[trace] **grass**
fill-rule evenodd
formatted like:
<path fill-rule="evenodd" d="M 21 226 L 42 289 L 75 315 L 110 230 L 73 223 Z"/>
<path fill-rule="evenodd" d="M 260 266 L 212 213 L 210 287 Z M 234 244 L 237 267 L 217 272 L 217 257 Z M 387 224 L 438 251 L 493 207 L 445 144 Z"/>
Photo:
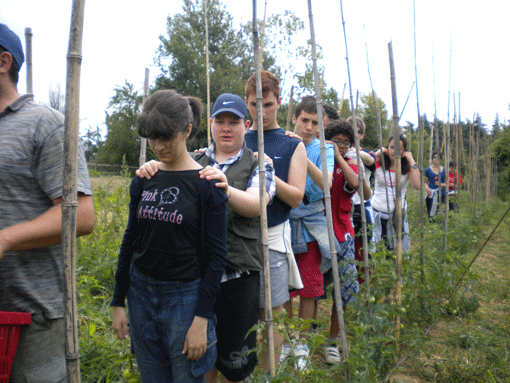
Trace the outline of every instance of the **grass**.
<path fill-rule="evenodd" d="M 442 222 L 426 223 L 424 228 L 423 283 L 421 266 L 418 204 L 415 194 L 407 196 L 410 204 L 409 217 L 413 240 L 412 250 L 402 267 L 402 306 L 387 303 L 384 298 L 395 285 L 394 261 L 391 253 L 379 249 L 372 254 L 371 294 L 375 302 L 367 306 L 366 292 L 363 287 L 357 304 L 347 308 L 345 319 L 350 358 L 335 366 L 325 365 L 322 347 L 329 329 L 330 300 L 320 302 L 319 330 L 308 338 L 312 353 L 312 368 L 308 374 L 295 374 L 291 361 L 279 367 L 273 382 L 343 382 L 348 372 L 350 382 L 383 382 L 391 372 L 389 380 L 395 382 L 510 382 L 510 334 L 508 330 L 510 326 L 510 242 L 506 235 L 510 229 L 507 217 L 465 278 L 460 290 L 455 293 L 455 285 L 503 211 L 501 204 L 481 205 L 466 204 L 449 220 L 447 250 L 443 251 Z M 117 340 L 111 328 L 111 309 L 109 305 L 113 288 L 117 256 L 127 220 L 128 191 L 129 179 L 124 177 L 107 178 L 93 177 L 97 220 L 95 233 L 79 240 L 78 257 L 78 278 L 80 341 L 82 380 L 86 382 L 139 382 L 138 376 L 128 342 Z M 307 325 L 298 319 L 287 320 L 283 316 L 275 318 L 275 328 L 286 336 Z M 400 338 L 396 337 L 394 319 L 398 315 L 401 323 Z M 252 382 L 264 381 L 263 373 L 257 369 Z M 405 363 L 397 369 L 393 368 L 402 356 L 408 356 Z M 430 334 L 424 334 L 432 323 Z"/>

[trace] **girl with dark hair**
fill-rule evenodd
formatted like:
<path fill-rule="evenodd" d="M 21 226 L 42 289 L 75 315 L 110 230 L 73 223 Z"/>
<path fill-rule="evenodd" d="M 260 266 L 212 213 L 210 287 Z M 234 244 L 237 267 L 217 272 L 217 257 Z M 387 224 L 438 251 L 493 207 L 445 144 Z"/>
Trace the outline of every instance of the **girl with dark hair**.
<path fill-rule="evenodd" d="M 200 179 L 199 172 L 202 168 L 188 153 L 185 143 L 198 131 L 202 108 L 200 100 L 182 96 L 174 91 L 164 90 L 155 93 L 146 101 L 142 112 L 137 119 L 138 133 L 147 138 L 151 149 L 161 162 L 160 169 L 150 180 L 134 177 L 130 187 L 129 220 L 120 250 L 113 301 L 113 327 L 120 340 L 131 335 L 132 343 L 143 383 L 162 382 L 204 382 L 204 374 L 212 368 L 216 361 L 216 344 L 214 306 L 226 260 L 226 195 L 210 181 Z M 124 306 L 126 296 L 128 301 L 129 327 Z"/>
<path fill-rule="evenodd" d="M 393 136 L 390 136 L 387 146 L 382 148 L 382 159 L 380 150 L 376 154 L 377 158 L 375 177 L 375 187 L 372 199 L 372 204 L 374 215 L 374 238 L 375 242 L 379 242 L 383 237 L 387 242 L 387 249 L 395 249 L 395 239 L 393 234 L 395 231 L 394 223 L 392 219 L 395 213 L 396 183 L 396 179 L 395 168 L 396 164 L 395 157 L 395 144 Z M 402 248 L 405 254 L 409 252 L 410 245 L 409 226 L 407 220 L 407 201 L 405 198 L 409 182 L 415 190 L 420 190 L 420 173 L 411 152 L 409 151 L 407 140 L 404 135 L 400 135 L 400 140 L 401 166 L 401 194 L 404 199 L 402 203 L 402 242 Z M 380 160 L 384 161 L 384 171 Z"/>
<path fill-rule="evenodd" d="M 427 182 L 425 185 L 427 192 L 426 202 L 429 219 L 433 217 L 437 214 L 437 205 L 439 201 L 439 196 L 438 192 L 439 182 L 444 183 L 445 179 L 445 170 L 440 164 L 440 155 L 437 151 L 433 151 L 432 156 L 432 162 L 431 166 L 427 167 L 425 171 L 425 177 L 427 178 Z M 443 186 L 442 193 L 442 200 L 444 204 L 445 198 L 445 190 Z"/>

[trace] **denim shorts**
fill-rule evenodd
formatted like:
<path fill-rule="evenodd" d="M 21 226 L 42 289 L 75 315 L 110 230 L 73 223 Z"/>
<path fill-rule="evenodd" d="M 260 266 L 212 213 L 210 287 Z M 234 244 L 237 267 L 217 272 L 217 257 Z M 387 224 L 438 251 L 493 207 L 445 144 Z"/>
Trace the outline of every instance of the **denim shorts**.
<path fill-rule="evenodd" d="M 133 266 L 130 277 L 130 284 L 127 297 L 131 337 L 136 359 L 143 383 L 170 382 L 204 382 L 204 374 L 212 369 L 216 361 L 216 346 L 215 319 L 209 320 L 207 332 L 207 352 L 197 361 L 191 361 L 182 353 L 186 336 L 195 316 L 198 299 L 200 280 L 190 282 L 170 281 L 157 281 L 142 274 Z"/>

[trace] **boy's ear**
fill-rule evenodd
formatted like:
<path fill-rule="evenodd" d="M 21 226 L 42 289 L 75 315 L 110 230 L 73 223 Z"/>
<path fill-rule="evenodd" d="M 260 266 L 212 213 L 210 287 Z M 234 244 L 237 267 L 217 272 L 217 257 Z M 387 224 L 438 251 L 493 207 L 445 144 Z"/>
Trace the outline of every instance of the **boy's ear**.
<path fill-rule="evenodd" d="M 0 54 L 0 73 L 8 73 L 12 65 L 13 59 L 11 53 L 5 51 Z"/>

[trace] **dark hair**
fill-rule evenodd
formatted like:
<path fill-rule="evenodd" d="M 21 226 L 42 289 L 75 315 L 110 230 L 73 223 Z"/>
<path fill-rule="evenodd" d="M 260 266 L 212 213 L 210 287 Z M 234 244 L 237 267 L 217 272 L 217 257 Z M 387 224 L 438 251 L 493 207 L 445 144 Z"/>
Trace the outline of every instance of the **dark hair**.
<path fill-rule="evenodd" d="M 451 160 L 449 163 L 449 167 L 453 167 L 455 170 L 456 164 L 455 160 Z"/>
<path fill-rule="evenodd" d="M 432 156 L 430 157 L 434 157 L 434 155 L 437 155 L 439 160 L 440 160 L 442 156 L 440 155 L 442 154 L 437 151 L 439 150 L 435 150 L 432 152 Z"/>
<path fill-rule="evenodd" d="M 348 138 L 351 145 L 354 143 L 354 133 L 351 126 L 345 119 L 339 118 L 341 119 L 334 120 L 327 124 L 325 131 L 325 140 L 331 140 L 331 138 L 337 135 L 341 134 Z"/>
<path fill-rule="evenodd" d="M 340 116 L 337 110 L 333 107 L 329 105 L 325 104 L 323 104 L 323 110 L 325 114 L 329 119 L 331 121 L 340 119 Z"/>
<path fill-rule="evenodd" d="M 274 96 L 279 100 L 280 94 L 280 81 L 275 75 L 270 72 L 266 71 L 261 71 L 261 78 L 262 94 L 264 98 L 269 92 L 273 92 Z M 245 87 L 245 97 L 248 98 L 252 94 L 256 95 L 256 79 L 255 74 L 252 74 L 248 80 Z"/>
<path fill-rule="evenodd" d="M 294 115 L 297 119 L 299 117 L 302 111 L 303 111 L 310 114 L 316 114 L 318 113 L 317 108 L 316 98 L 313 96 L 304 96 L 297 105 L 295 109 Z"/>
<path fill-rule="evenodd" d="M 197 132 L 200 125 L 202 110 L 202 102 L 197 98 L 183 96 L 172 90 L 161 90 L 156 92 L 147 99 L 144 104 L 142 113 L 137 116 L 138 134 L 142 137 L 154 139 L 161 138 L 167 140 L 174 138 L 175 134 L 185 132 L 191 123 L 192 127 L 188 140 L 191 140 Z"/>
<path fill-rule="evenodd" d="M 11 64 L 8 74 L 10 79 L 12 83 L 16 85 L 18 83 L 19 79 L 19 69 L 18 65 L 14 59 L 13 57 Z M 2 46 L 0 46 L 0 54 L 6 52 L 10 53 Z"/>
<path fill-rule="evenodd" d="M 410 171 L 410 166 L 408 162 L 406 157 L 401 158 L 401 174 L 406 174 Z M 403 144 L 403 146 L 404 152 L 409 150 L 408 147 L 408 142 L 406 137 L 404 134 L 400 134 L 400 140 Z M 383 155 L 385 167 L 387 169 L 391 166 L 391 161 L 387 153 L 384 153 L 384 157 Z M 389 146 L 390 142 L 394 140 L 394 136 L 392 134 L 388 139 L 386 147 L 387 149 Z"/>
<path fill-rule="evenodd" d="M 356 116 L 356 121 L 359 134 L 364 134 L 365 130 L 365 124 L 363 120 L 360 117 Z M 350 125 L 352 126 L 352 116 L 349 116 L 347 120 Z"/>

